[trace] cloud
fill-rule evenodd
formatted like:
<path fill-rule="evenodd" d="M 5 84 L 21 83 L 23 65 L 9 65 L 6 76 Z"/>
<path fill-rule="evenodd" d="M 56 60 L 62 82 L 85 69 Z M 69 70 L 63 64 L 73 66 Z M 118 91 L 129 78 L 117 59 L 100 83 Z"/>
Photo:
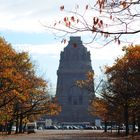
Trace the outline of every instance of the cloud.
<path fill-rule="evenodd" d="M 41 32 L 45 31 L 43 27 L 40 23 L 40 21 L 44 23 L 50 23 L 50 21 L 52 21 L 56 19 L 61 18 L 62 14 L 62 13 L 59 8 L 61 5 L 65 5 L 69 10 L 69 7 L 71 11 L 72 8 L 70 8 L 75 6 L 74 5 L 79 3 L 80 5 L 80 0 L 73 0 L 69 1 L 57 0 L 20 0 L 16 1 L 6 0 L 1 0 L 0 9 L 0 18 L 2 19 L 0 23 L 0 30 L 10 30 L 14 31 L 31 32 Z"/>
<path fill-rule="evenodd" d="M 57 43 L 47 44 L 13 44 L 14 48 L 19 51 L 24 51 L 28 52 L 33 55 L 49 55 L 51 57 L 57 57 L 57 59 L 60 55 L 60 52 L 63 51 L 63 50 L 66 45 L 67 44 L 63 44 L 59 42 L 55 42 Z M 100 44 L 94 43 L 92 47 L 87 45 L 88 46 L 86 46 L 89 51 L 90 51 L 91 55 L 91 59 L 104 60 L 110 60 L 115 59 L 120 56 L 123 55 L 124 52 L 122 52 L 122 46 L 118 46 L 117 44 L 112 46 L 108 45 L 108 46 L 102 48 Z"/>
<path fill-rule="evenodd" d="M 91 56 L 92 59 L 105 60 L 113 60 L 117 58 L 118 57 L 122 56 L 124 53 L 122 50 L 122 47 L 125 45 L 119 45 L 119 46 L 116 44 L 111 45 L 111 44 L 107 46 L 103 47 L 99 44 L 95 43 L 94 44 L 91 48 L 91 46 L 87 46 L 88 50 L 90 50 Z"/>
<path fill-rule="evenodd" d="M 63 49 L 65 46 L 63 44 L 59 43 L 54 43 L 50 44 L 13 44 L 13 47 L 18 51 L 23 51 L 31 53 L 29 54 L 38 55 L 42 55 L 40 54 L 44 55 L 47 54 L 45 55 L 55 56 L 60 55 L 60 53 Z"/>

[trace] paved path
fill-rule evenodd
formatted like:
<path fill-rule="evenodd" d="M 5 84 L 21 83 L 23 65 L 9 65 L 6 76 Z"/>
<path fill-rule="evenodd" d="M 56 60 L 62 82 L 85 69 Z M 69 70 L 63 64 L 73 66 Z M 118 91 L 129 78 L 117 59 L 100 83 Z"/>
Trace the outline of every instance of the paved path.
<path fill-rule="evenodd" d="M 16 135 L 12 135 L 8 136 L 0 137 L 0 140 L 120 140 L 120 138 L 109 137 L 101 136 L 99 136 L 103 134 L 100 132 L 104 132 L 101 130 L 95 130 L 97 131 L 93 130 L 45 130 L 43 131 L 37 131 L 37 133 L 33 134 L 26 134 Z M 122 137 L 121 140 L 123 140 Z M 138 140 L 140 139 L 135 139 Z"/>

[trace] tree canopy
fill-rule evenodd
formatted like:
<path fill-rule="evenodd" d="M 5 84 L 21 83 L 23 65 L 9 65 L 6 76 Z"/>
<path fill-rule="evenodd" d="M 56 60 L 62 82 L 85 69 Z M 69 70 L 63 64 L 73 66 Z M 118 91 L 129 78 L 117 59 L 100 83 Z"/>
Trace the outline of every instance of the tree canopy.
<path fill-rule="evenodd" d="M 100 98 L 95 100 L 92 105 L 93 109 L 93 114 L 95 109 L 95 115 L 97 111 L 99 115 L 99 116 L 104 119 L 103 113 L 104 114 L 106 113 L 107 117 L 108 115 L 108 120 L 111 121 L 115 121 L 119 123 L 119 124 L 124 122 L 126 127 L 126 135 L 127 135 L 129 131 L 128 124 L 132 123 L 136 121 L 139 125 L 140 121 L 140 114 L 139 110 L 140 104 L 140 85 L 139 87 L 140 79 L 140 45 L 135 45 L 137 46 L 129 46 L 128 48 L 124 48 L 125 54 L 123 57 L 116 59 L 114 65 L 110 67 L 106 67 L 105 73 L 107 77 L 107 80 L 102 87 L 102 90 L 100 94 Z M 106 103 L 105 105 L 102 103 Z"/>
<path fill-rule="evenodd" d="M 21 129 L 18 129 L 20 122 L 20 128 L 22 128 L 22 122 L 25 118 L 31 121 L 32 119 L 32 121 L 36 118 L 41 115 L 48 114 L 55 115 L 60 112 L 61 108 L 60 107 L 57 103 L 56 98 L 55 100 L 49 95 L 48 90 L 48 84 L 43 78 L 36 75 L 34 66 L 30 59 L 29 55 L 25 52 L 21 52 L 19 53 L 15 51 L 12 47 L 12 45 L 8 43 L 2 38 L 0 38 L 0 125 L 7 126 L 8 122 L 11 126 L 15 121 L 17 126 L 17 131 Z"/>

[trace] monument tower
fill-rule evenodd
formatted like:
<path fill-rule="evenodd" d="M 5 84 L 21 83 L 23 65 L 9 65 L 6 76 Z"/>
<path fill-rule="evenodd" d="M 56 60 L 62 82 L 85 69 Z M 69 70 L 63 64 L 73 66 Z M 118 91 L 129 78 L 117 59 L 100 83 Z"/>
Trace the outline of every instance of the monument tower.
<path fill-rule="evenodd" d="M 57 116 L 57 121 L 60 122 L 93 122 L 94 120 L 93 116 L 90 115 L 88 111 L 89 103 L 89 94 L 87 90 L 79 88 L 80 87 L 75 86 L 75 81 L 78 80 L 82 80 L 86 79 L 86 73 L 89 71 L 93 71 L 92 68 L 91 64 L 90 53 L 84 45 L 83 45 L 80 37 L 70 37 L 70 42 L 69 40 L 68 44 L 61 53 L 60 56 L 60 62 L 59 67 L 57 73 L 58 78 L 57 81 L 57 87 L 56 96 L 62 108 L 62 112 Z"/>

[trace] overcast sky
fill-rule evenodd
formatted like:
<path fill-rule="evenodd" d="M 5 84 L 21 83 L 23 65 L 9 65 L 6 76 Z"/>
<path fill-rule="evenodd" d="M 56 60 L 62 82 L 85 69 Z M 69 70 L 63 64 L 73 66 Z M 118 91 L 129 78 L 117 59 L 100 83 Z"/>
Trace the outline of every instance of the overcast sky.
<path fill-rule="evenodd" d="M 62 44 L 60 39 L 55 39 L 55 36 L 45 28 L 43 27 L 41 23 L 45 24 L 49 24 L 56 20 L 64 17 L 64 13 L 59 10 L 60 5 L 65 5 L 67 8 L 72 10 L 77 3 L 82 7 L 89 2 L 93 2 L 93 0 L 82 0 L 82 5 L 80 0 L 68 0 L 70 1 L 62 0 L 0 0 L 0 36 L 4 37 L 9 43 L 11 43 L 14 48 L 19 51 L 23 50 L 28 51 L 32 59 L 36 64 L 36 68 L 39 75 L 43 75 L 45 79 L 49 80 L 53 84 L 55 89 L 56 81 L 57 81 L 56 70 L 58 69 L 60 53 L 66 45 Z M 95 43 L 89 46 L 86 46 L 91 53 L 92 65 L 96 75 L 96 77 L 99 77 L 100 71 L 99 67 L 102 67 L 107 64 L 111 65 L 116 57 L 122 55 L 121 47 L 116 44 L 107 46 L 99 49 L 100 44 Z M 83 41 L 85 36 L 81 37 Z"/>

